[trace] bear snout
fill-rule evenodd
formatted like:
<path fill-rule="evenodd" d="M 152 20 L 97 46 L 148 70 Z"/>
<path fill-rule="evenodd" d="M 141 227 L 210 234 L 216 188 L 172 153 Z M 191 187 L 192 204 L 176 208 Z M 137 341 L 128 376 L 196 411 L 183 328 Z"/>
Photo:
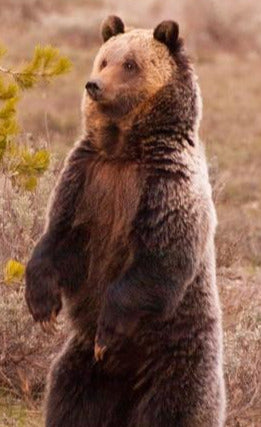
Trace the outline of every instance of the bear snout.
<path fill-rule="evenodd" d="M 91 80 L 86 83 L 85 87 L 89 95 L 93 100 L 98 101 L 101 97 L 103 89 L 103 86 L 100 80 L 96 79 L 95 80 Z"/>

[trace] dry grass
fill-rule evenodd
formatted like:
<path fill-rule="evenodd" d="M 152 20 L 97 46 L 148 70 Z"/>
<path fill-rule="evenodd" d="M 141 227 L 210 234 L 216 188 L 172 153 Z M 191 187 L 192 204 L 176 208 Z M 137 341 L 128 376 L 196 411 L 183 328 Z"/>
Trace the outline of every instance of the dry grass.
<path fill-rule="evenodd" d="M 21 107 L 20 117 L 24 132 L 32 132 L 32 138 L 39 144 L 47 143 L 60 159 L 79 134 L 81 93 L 91 66 L 91 62 L 99 43 L 98 28 L 103 17 L 109 13 L 118 13 L 131 25 L 153 26 L 162 19 L 172 17 L 179 22 L 197 66 L 204 102 L 204 112 L 201 133 L 207 149 L 215 192 L 219 221 L 217 244 L 218 277 L 224 316 L 225 346 L 225 361 L 228 403 L 228 427 L 257 427 L 261 424 L 260 391 L 260 311 L 261 249 L 261 124 L 258 114 L 261 108 L 261 60 L 256 53 L 261 45 L 260 21 L 261 3 L 257 0 L 238 0 L 236 8 L 233 0 L 181 0 L 174 2 L 161 2 L 157 0 L 134 1 L 102 0 L 59 0 L 42 2 L 38 0 L 0 0 L 1 20 L 1 39 L 11 52 L 6 62 L 17 62 L 29 55 L 36 43 L 53 43 L 70 56 L 75 66 L 71 74 L 61 79 L 56 83 L 27 94 Z M 56 339 L 47 337 L 34 325 L 27 313 L 23 297 L 23 288 L 19 286 L 10 287 L 0 284 L 0 426 L 18 426 L 41 425 L 38 418 L 34 424 L 36 400 L 43 388 L 49 361 L 63 337 L 61 332 Z M 26 260 L 42 227 L 44 211 L 49 191 L 55 180 L 57 172 L 56 168 L 43 178 L 35 198 L 18 200 L 10 189 L 2 194 L 5 203 L 4 216 L 0 220 L 5 232 L 0 237 L 0 263 L 12 255 Z"/>
<path fill-rule="evenodd" d="M 226 380 L 228 392 L 228 411 L 227 426 L 247 427 L 260 425 L 260 412 L 261 408 L 260 404 L 261 386 L 260 380 L 261 370 L 261 337 L 260 333 L 261 305 L 260 286 L 261 274 L 247 274 L 244 270 L 239 269 L 230 271 L 220 272 L 219 278 L 219 282 L 221 286 L 221 297 L 223 304 L 224 320 L 225 362 Z"/>

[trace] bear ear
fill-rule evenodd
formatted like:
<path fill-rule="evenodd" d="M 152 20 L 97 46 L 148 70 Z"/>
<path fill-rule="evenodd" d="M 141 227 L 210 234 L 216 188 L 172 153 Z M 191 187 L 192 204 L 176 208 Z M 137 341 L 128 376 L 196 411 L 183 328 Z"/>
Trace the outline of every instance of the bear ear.
<path fill-rule="evenodd" d="M 170 51 L 174 51 L 177 45 L 177 43 L 179 35 L 179 27 L 177 23 L 173 21 L 163 21 L 156 27 L 153 34 L 154 38 L 160 42 L 165 44 L 169 49 Z"/>
<path fill-rule="evenodd" d="M 120 18 L 116 16 L 111 15 L 106 18 L 102 24 L 101 28 L 101 32 L 104 43 L 105 42 L 113 36 L 118 35 L 116 34 L 124 33 L 124 24 Z"/>

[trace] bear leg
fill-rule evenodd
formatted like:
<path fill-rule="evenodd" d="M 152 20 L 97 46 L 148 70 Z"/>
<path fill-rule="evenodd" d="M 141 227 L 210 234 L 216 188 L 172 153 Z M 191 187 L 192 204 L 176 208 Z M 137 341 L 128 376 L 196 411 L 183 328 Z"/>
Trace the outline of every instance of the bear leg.
<path fill-rule="evenodd" d="M 223 427 L 225 422 L 224 417 L 224 408 L 217 398 L 217 403 L 210 406 L 207 402 L 199 401 L 198 404 L 192 404 L 184 399 L 185 404 L 181 408 L 181 404 L 176 400 L 174 395 L 167 389 L 163 389 L 161 390 L 154 390 L 151 394 L 150 390 L 145 394 L 136 407 L 133 412 L 130 420 L 127 425 L 130 427 L 166 427 L 170 426 L 181 427 Z"/>
<path fill-rule="evenodd" d="M 46 416 L 45 427 L 103 427 L 126 426 L 126 419 L 128 411 L 128 394 L 124 387 L 126 382 L 120 378 L 110 378 L 102 371 L 100 365 L 95 363 L 93 355 L 93 344 L 79 343 L 75 338 L 70 340 L 65 349 L 53 365 L 50 375 L 47 389 L 46 406 Z"/>

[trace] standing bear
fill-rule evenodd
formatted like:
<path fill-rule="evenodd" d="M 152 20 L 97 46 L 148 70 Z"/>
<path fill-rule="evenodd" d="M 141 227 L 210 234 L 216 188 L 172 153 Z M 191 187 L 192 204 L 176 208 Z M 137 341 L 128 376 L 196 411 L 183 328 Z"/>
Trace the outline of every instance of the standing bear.
<path fill-rule="evenodd" d="M 215 279 L 215 260 L 214 239 L 216 220 L 204 152 L 198 134 L 201 111 L 201 97 L 194 70 L 185 52 L 177 24 L 171 21 L 161 22 L 154 31 L 135 29 L 126 31 L 120 18 L 111 15 L 102 25 L 103 44 L 96 57 L 90 79 L 87 83 L 82 107 L 84 128 L 82 139 L 75 146 L 69 155 L 51 200 L 45 232 L 36 246 L 26 269 L 26 299 L 33 318 L 48 329 L 64 304 L 70 320 L 70 338 L 53 364 L 48 381 L 46 403 L 46 427 L 224 427 L 225 399 L 222 366 L 222 343 L 221 314 Z"/>

